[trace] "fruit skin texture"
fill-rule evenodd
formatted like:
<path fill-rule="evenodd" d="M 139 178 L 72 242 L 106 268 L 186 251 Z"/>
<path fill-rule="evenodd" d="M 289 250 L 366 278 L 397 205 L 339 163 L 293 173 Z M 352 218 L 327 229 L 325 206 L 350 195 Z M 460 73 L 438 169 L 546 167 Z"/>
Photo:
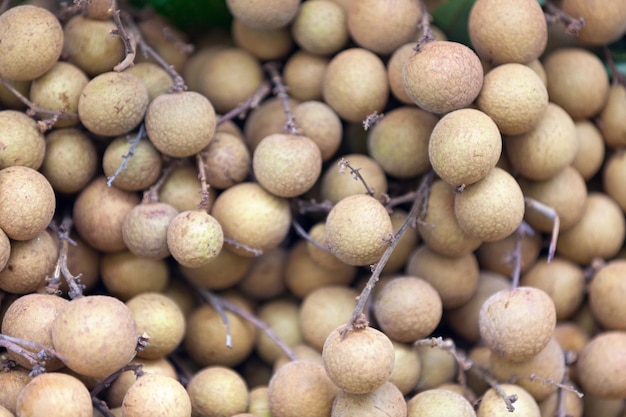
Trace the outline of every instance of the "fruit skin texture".
<path fill-rule="evenodd" d="M 490 117 L 481 111 L 467 108 L 450 112 L 440 119 L 432 131 L 428 145 L 429 160 L 438 176 L 452 186 L 469 185 L 479 181 L 487 175 L 496 165 L 501 156 L 502 144 L 500 133 L 496 124 Z"/>
<path fill-rule="evenodd" d="M 0 227 L 10 239 L 17 240 L 27 240 L 35 238 L 41 231 L 45 230 L 52 219 L 56 208 L 56 198 L 51 185 L 44 176 L 32 168 L 20 166 L 14 166 L 0 170 Z"/>
<path fill-rule="evenodd" d="M 351 331 L 342 339 L 341 332 L 344 328 L 344 324 L 331 332 L 324 343 L 322 354 L 326 371 L 331 380 L 340 388 L 348 393 L 359 394 L 365 394 L 373 391 L 388 381 L 394 368 L 395 352 L 391 340 L 382 332 L 370 327 Z"/>
<path fill-rule="evenodd" d="M 605 399 L 616 399 L 626 397 L 626 332 L 620 331 L 608 331 L 597 334 L 580 352 L 576 365 L 576 373 L 577 379 L 586 394 Z"/>
<path fill-rule="evenodd" d="M 40 168 L 46 155 L 47 145 L 43 135 L 35 121 L 22 112 L 13 110 L 4 110 L 0 112 L 0 131 L 2 131 L 2 137 L 0 140 L 0 169 L 6 168 L 10 166 L 26 166 L 36 170 Z"/>
<path fill-rule="evenodd" d="M 135 255 L 152 259 L 162 259 L 168 257 L 170 253 L 167 243 L 167 229 L 172 219 L 179 214 L 175 208 L 165 203 L 156 202 L 140 204 L 129 211 L 124 220 L 122 227 L 122 235 L 124 242 L 130 251 Z"/>
<path fill-rule="evenodd" d="M 531 287 L 517 287 L 516 289 L 497 292 L 488 298 L 481 308 L 479 315 L 479 327 L 482 340 L 495 353 L 512 362 L 519 362 L 528 360 L 538 353 L 547 345 L 551 338 L 556 324 L 556 313 L 552 299 L 544 291 Z"/>
<path fill-rule="evenodd" d="M 460 228 L 467 234 L 479 240 L 489 242 L 503 239 L 515 231 L 523 219 L 525 208 L 524 197 L 518 183 L 508 172 L 496 167 L 491 170 L 489 174 L 480 181 L 467 187 L 462 192 L 455 194 L 455 214 Z"/>
<path fill-rule="evenodd" d="M 186 390 L 177 380 L 168 376 L 156 374 L 146 374 L 138 379 L 129 389 L 124 398 L 122 405 L 122 416 L 127 417 L 191 417 L 192 411 L 192 405 Z"/>
<path fill-rule="evenodd" d="M 56 417 L 64 417 L 68 416 L 79 417 L 92 417 L 93 409 L 90 393 L 82 382 L 73 376 L 61 373 L 44 373 L 32 379 L 23 389 L 18 396 L 16 410 L 16 416 L 27 417 L 43 416 Z"/>
<path fill-rule="evenodd" d="M 378 261 L 388 246 L 390 237 L 394 231 L 389 214 L 379 201 L 368 195 L 361 194 L 346 197 L 336 204 L 327 216 L 325 232 L 327 245 L 331 253 L 345 263 L 352 265 L 368 265 Z"/>
<path fill-rule="evenodd" d="M 626 307 L 623 301 L 626 296 L 626 281 L 624 278 L 626 275 L 626 260 L 622 259 L 617 259 L 608 263 L 596 273 L 589 287 L 589 301 L 593 316 L 603 328 L 610 330 L 626 330 Z"/>
<path fill-rule="evenodd" d="M 248 26 L 254 29 L 265 30 L 273 30 L 281 28 L 288 25 L 294 18 L 298 12 L 301 0 L 227 0 L 226 3 L 231 14 Z"/>
<path fill-rule="evenodd" d="M 455 392 L 445 389 L 430 389 L 421 392 L 410 399 L 407 404 L 408 414 L 409 417 L 437 417 L 441 416 L 458 417 L 475 417 L 475 413 L 472 406 L 467 399 Z"/>
<path fill-rule="evenodd" d="M 623 35 L 626 30 L 626 2 L 622 0 L 607 2 L 603 2 L 591 0 L 564 0 L 560 6 L 563 11 L 571 16 L 582 17 L 585 21 L 585 25 L 579 33 L 576 40 L 586 45 L 600 46 L 609 44 L 617 40 Z"/>
<path fill-rule="evenodd" d="M 12 80 L 31 80 L 42 75 L 56 63 L 61 53 L 63 46 L 63 30 L 60 23 L 54 14 L 44 8 L 30 5 L 21 5 L 9 9 L 0 16 L 0 77 Z"/>
<path fill-rule="evenodd" d="M 367 394 L 351 394 L 343 391 L 338 394 L 335 399 L 332 410 L 331 417 L 358 417 L 366 415 L 372 417 L 407 417 L 407 405 L 402 393 L 392 382 L 387 382 L 376 390 Z"/>
<path fill-rule="evenodd" d="M 419 51 L 413 53 L 408 59 L 402 74 L 405 91 L 413 102 L 425 110 L 438 114 L 442 114 L 463 108 L 471 104 L 478 95 L 483 85 L 483 68 L 477 55 L 468 47 L 460 43 L 447 41 L 433 41 L 421 45 Z"/>
<path fill-rule="evenodd" d="M 523 388 L 517 385 L 511 384 L 501 384 L 500 387 L 508 396 L 515 395 L 519 398 L 513 405 L 515 409 L 514 413 L 509 412 L 503 401 L 501 396 L 492 388 L 487 391 L 483 397 L 477 412 L 477 417 L 506 417 L 512 415 L 522 417 L 541 417 L 540 409 L 533 397 Z"/>
<path fill-rule="evenodd" d="M 147 135 L 156 148 L 165 155 L 179 158 L 191 156 L 199 152 L 208 145 L 212 138 L 216 128 L 216 121 L 215 110 L 207 98 L 196 92 L 189 91 L 165 94 L 156 97 L 148 106 L 145 117 L 145 123 Z"/>
<path fill-rule="evenodd" d="M 193 375 L 187 386 L 187 391 L 191 400 L 194 415 L 205 417 L 233 416 L 238 413 L 242 413 L 247 410 L 249 399 L 248 388 L 244 379 L 236 372 L 229 368 L 218 366 L 203 368 Z"/>
<path fill-rule="evenodd" d="M 191 268 L 204 266 L 212 261 L 219 254 L 222 249 L 224 239 L 224 235 L 220 224 L 215 218 L 204 211 L 195 210 L 179 213 L 170 223 L 167 230 L 167 244 L 169 250 L 176 261 L 185 266 Z"/>
<path fill-rule="evenodd" d="M 602 132 L 603 139 L 607 146 L 612 147 L 621 147 L 626 146 L 626 123 L 623 122 L 626 117 L 626 87 L 622 84 L 619 84 L 610 86 L 609 95 L 606 104 L 599 115 L 599 126 Z"/>

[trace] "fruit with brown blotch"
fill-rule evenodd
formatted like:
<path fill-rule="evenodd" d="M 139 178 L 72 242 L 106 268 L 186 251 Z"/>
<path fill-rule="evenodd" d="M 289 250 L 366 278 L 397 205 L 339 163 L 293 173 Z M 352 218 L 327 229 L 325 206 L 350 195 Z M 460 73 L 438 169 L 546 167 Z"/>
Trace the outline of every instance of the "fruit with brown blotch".
<path fill-rule="evenodd" d="M 93 413 L 93 408 L 89 391 L 79 379 L 69 375 L 55 372 L 56 373 L 44 373 L 32 379 L 23 389 L 18 396 L 16 408 L 16 416 L 35 416 L 44 415 L 52 417 L 63 417 L 67 416 L 84 417 L 91 417 Z"/>
<path fill-rule="evenodd" d="M 183 386 L 175 379 L 164 375 L 154 374 L 146 374 L 138 379 L 128 390 L 122 402 L 122 415 L 125 417 L 191 417 L 192 411 L 191 401 L 187 392 Z"/>
<path fill-rule="evenodd" d="M 172 219 L 167 229 L 167 246 L 174 259 L 180 264 L 191 268 L 203 266 L 211 262 L 220 252 L 224 243 L 224 234 L 221 226 L 218 220 L 203 210 L 194 210 L 180 213 Z"/>

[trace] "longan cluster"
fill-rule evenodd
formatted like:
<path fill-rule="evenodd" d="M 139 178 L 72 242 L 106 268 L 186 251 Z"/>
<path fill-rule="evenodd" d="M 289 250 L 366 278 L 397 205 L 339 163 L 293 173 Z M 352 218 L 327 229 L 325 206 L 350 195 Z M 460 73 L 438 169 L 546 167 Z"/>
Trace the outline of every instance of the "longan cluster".
<path fill-rule="evenodd" d="M 0 13 L 0 346 L 0 416 L 91 416 L 101 412 L 127 416 L 250 416 L 263 417 L 379 415 L 405 417 L 453 415 L 465 417 L 519 415 L 529 416 L 596 415 L 621 417 L 626 397 L 626 267 L 625 254 L 626 90 L 616 73 L 611 81 L 595 48 L 622 39 L 626 31 L 626 3 L 562 0 L 560 14 L 534 0 L 475 0 L 466 21 L 470 42 L 459 43 L 428 22 L 443 1 L 384 0 L 224 0 L 233 19 L 230 33 L 184 34 L 159 16 L 137 17 L 110 0 L 94 0 L 69 7 L 18 5 Z M 567 38 L 561 19 L 579 32 Z"/>

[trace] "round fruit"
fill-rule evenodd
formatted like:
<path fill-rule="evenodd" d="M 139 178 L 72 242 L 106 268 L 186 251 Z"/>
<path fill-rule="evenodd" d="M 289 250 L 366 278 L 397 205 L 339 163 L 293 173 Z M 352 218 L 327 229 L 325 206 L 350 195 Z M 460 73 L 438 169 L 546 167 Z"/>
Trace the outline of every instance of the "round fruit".
<path fill-rule="evenodd" d="M 251 2 L 247 0 L 227 0 L 226 3 L 231 14 L 251 28 L 262 30 L 274 30 L 288 25 L 294 19 L 299 9 L 301 0 L 283 0 L 255 1 Z"/>
<path fill-rule="evenodd" d="M 322 88 L 324 75 L 330 59 L 329 58 L 308 53 L 300 50 L 295 52 L 286 62 L 283 71 L 284 82 L 288 89 L 290 95 L 295 99 L 303 101 L 312 100 L 320 100 L 322 97 Z"/>
<path fill-rule="evenodd" d="M 267 61 L 284 59 L 293 49 L 294 41 L 288 28 L 282 28 L 274 30 L 262 30 L 254 29 L 246 25 L 238 19 L 233 19 L 231 29 L 232 39 L 235 45 L 251 53 L 260 60 Z M 194 87 L 189 89 L 195 90 Z"/>
<path fill-rule="evenodd" d="M 187 417 L 191 416 L 192 408 L 191 401 L 187 392 L 183 386 L 175 379 L 164 375 L 154 374 L 146 374 L 138 379 L 129 389 L 124 398 L 122 405 L 122 415 L 125 417 Z"/>
<path fill-rule="evenodd" d="M 346 13 L 341 7 L 332 1 L 323 0 L 312 2 L 304 2 L 300 7 L 291 27 L 292 36 L 297 45 L 304 51 L 318 55 L 330 55 L 339 52 L 349 39 L 348 28 L 346 21 Z"/>
<path fill-rule="evenodd" d="M 36 170 L 40 168 L 44 159 L 46 152 L 46 142 L 36 122 L 31 118 L 22 112 L 13 110 L 2 110 L 0 113 L 0 128 L 2 131 L 3 141 L 0 150 L 0 169 L 6 168 L 12 166 L 26 166 Z"/>
<path fill-rule="evenodd" d="M 400 390 L 392 382 L 387 382 L 379 388 L 367 394 L 351 394 L 344 391 L 340 392 L 336 397 L 333 403 L 331 417 L 346 417 L 360 415 L 371 415 L 373 410 L 387 417 L 407 417 L 407 404 Z"/>
<path fill-rule="evenodd" d="M 626 295 L 626 283 L 623 278 L 626 271 L 626 260 L 622 259 L 616 259 L 608 263 L 597 272 L 594 276 L 589 287 L 589 301 L 593 316 L 603 328 L 610 330 L 626 330 L 626 306 L 624 306 L 623 300 Z"/>
<path fill-rule="evenodd" d="M 124 219 L 122 227 L 122 236 L 125 244 L 132 253 L 138 256 L 153 259 L 162 259 L 168 257 L 170 253 L 167 243 L 167 229 L 171 222 L 179 212 L 169 204 L 156 202 L 152 203 L 148 203 L 140 204 L 131 209 Z"/>
<path fill-rule="evenodd" d="M 106 400 L 109 408 L 119 407 L 122 405 L 123 399 L 129 388 L 136 382 L 137 378 L 133 371 L 124 371 L 113 382 L 106 392 Z M 146 374 L 161 374 L 176 379 L 177 377 L 176 370 L 172 364 L 166 359 L 159 359 L 153 360 L 136 358 L 130 363 L 134 365 L 139 363 L 142 367 L 142 371 Z"/>
<path fill-rule="evenodd" d="M 435 417 L 443 415 L 458 417 L 475 417 L 474 409 L 467 399 L 455 392 L 445 389 L 429 389 L 421 392 L 410 399 L 407 403 L 408 417 Z"/>
<path fill-rule="evenodd" d="M 501 394 L 491 387 L 483 396 L 477 411 L 477 417 L 506 417 L 512 415 L 516 415 L 522 417 L 541 417 L 540 409 L 533 397 L 523 388 L 518 385 L 510 384 L 500 384 L 500 389 L 508 396 L 516 395 L 517 399 L 513 405 L 515 410 L 512 414 L 503 402 Z"/>
<path fill-rule="evenodd" d="M 180 213 L 172 219 L 167 229 L 167 246 L 174 259 L 182 265 L 190 268 L 203 266 L 214 260 L 221 250 L 224 242 L 224 235 L 221 225 L 213 216 L 209 215 L 206 211 L 195 210 Z"/>
<path fill-rule="evenodd" d="M 72 376 L 61 373 L 44 373 L 32 379 L 23 389 L 18 396 L 16 410 L 16 415 L 23 416 L 38 416 L 63 417 L 67 416 L 84 417 L 91 417 L 94 413 L 90 393 L 80 380 Z"/>
<path fill-rule="evenodd" d="M 354 175 L 346 169 L 342 169 L 340 165 L 342 160 L 346 160 L 354 169 L 358 169 L 360 174 L 364 179 L 368 186 L 374 193 L 374 197 L 379 198 L 388 191 L 388 182 L 384 171 L 378 162 L 374 159 L 366 155 L 358 153 L 344 155 L 332 162 L 326 169 L 322 177 L 320 187 L 320 192 L 323 199 L 329 200 L 333 203 L 337 203 L 344 198 L 351 195 L 364 193 L 365 189 L 361 181 L 355 181 Z"/>
<path fill-rule="evenodd" d="M 249 397 L 247 384 L 239 374 L 230 368 L 215 366 L 202 369 L 196 373 L 190 380 L 187 386 L 187 391 L 191 401 L 193 415 L 205 417 L 232 416 L 247 411 Z"/>
<path fill-rule="evenodd" d="M 583 18 L 585 23 L 578 35 L 577 40 L 586 45 L 600 46 L 609 44 L 620 39 L 626 31 L 626 2 L 622 1 L 618 1 L 607 4 L 602 7 L 592 7 L 587 1 L 581 0 L 564 0 L 560 6 L 562 10 L 570 16 Z"/>
<path fill-rule="evenodd" d="M 593 122 L 584 119 L 575 122 L 577 135 L 578 149 L 574 160 L 571 165 L 580 172 L 584 179 L 588 180 L 594 176 L 600 169 L 604 161 L 606 136 L 603 135 Z M 626 96 L 623 98 L 626 100 Z M 626 141 L 623 143 L 626 145 Z"/>
<path fill-rule="evenodd" d="M 622 331 L 609 331 L 599 333 L 588 343 L 579 355 L 576 365 L 576 371 L 577 379 L 586 394 L 606 399 L 623 399 L 626 395 L 626 333 Z"/>
<path fill-rule="evenodd" d="M 308 137 L 316 143 L 321 152 L 321 156 L 323 161 L 329 160 L 334 155 L 341 144 L 343 133 L 343 127 L 340 119 L 336 112 L 325 103 L 311 100 L 303 102 L 297 105 L 293 112 L 299 128 L 304 136 Z"/>
<path fill-rule="evenodd" d="M 609 94 L 606 104 L 599 115 L 599 127 L 602 132 L 602 136 L 607 146 L 612 147 L 621 147 L 626 146 L 626 128 L 623 121 L 626 116 L 626 104 L 623 103 L 626 101 L 626 86 L 619 83 L 610 87 Z"/>
<path fill-rule="evenodd" d="M 278 299 L 269 301 L 261 305 L 257 310 L 257 317 L 271 328 L 279 339 L 286 345 L 290 347 L 303 343 L 298 314 L 299 312 L 299 305 L 294 301 L 290 301 Z M 283 349 L 271 338 L 264 333 L 260 333 L 256 345 L 256 351 L 263 361 L 270 365 L 275 364 L 276 360 L 285 355 Z"/>
<path fill-rule="evenodd" d="M 251 157 L 250 152 L 244 141 L 233 134 L 227 132 L 217 131 L 207 147 L 200 155 L 204 158 L 205 166 L 205 170 L 207 183 L 212 187 L 220 189 L 224 189 L 236 184 L 244 181 L 247 177 L 250 171 L 251 165 Z"/>
<path fill-rule="evenodd" d="M 609 157 L 605 163 L 603 171 L 603 186 L 605 191 L 620 207 L 626 214 L 626 193 L 620 185 L 621 179 L 623 179 L 626 174 L 626 153 L 618 151 Z"/>

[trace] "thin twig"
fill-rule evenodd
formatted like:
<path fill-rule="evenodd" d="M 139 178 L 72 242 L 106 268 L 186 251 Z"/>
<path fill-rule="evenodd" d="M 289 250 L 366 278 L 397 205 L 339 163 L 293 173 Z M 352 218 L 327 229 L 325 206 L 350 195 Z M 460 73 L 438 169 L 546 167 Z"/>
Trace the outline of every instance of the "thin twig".
<path fill-rule="evenodd" d="M 351 174 L 356 181 L 361 181 L 364 186 L 366 190 L 367 194 L 373 197 L 375 192 L 373 188 L 369 186 L 363 177 L 360 173 L 361 168 L 355 168 L 351 166 L 349 160 L 342 157 L 338 163 L 340 173 L 344 173 L 346 169 L 349 169 Z"/>
<path fill-rule="evenodd" d="M 385 207 L 389 209 L 399 205 L 411 202 L 415 199 L 416 191 L 412 191 L 405 194 L 396 197 L 390 198 L 384 203 Z"/>
<path fill-rule="evenodd" d="M 422 35 L 419 39 L 414 49 L 417 52 L 419 52 L 421 48 L 425 43 L 430 42 L 436 40 L 430 25 L 431 17 L 425 4 L 423 0 L 420 0 L 421 18 L 418 26 L 422 31 Z"/>
<path fill-rule="evenodd" d="M 292 226 L 298 235 L 318 248 L 325 251 L 330 253 L 329 248 L 322 243 L 314 239 L 295 219 L 292 222 Z"/>
<path fill-rule="evenodd" d="M 206 170 L 205 157 L 201 151 L 196 156 L 196 160 L 198 173 L 198 177 L 200 181 L 201 187 L 201 199 L 197 207 L 199 210 L 208 211 L 210 208 L 210 201 L 209 186 L 207 182 L 206 175 Z"/>
<path fill-rule="evenodd" d="M 524 237 L 530 235 L 531 237 L 534 233 L 533 229 L 524 221 L 522 221 L 516 230 L 514 238 L 515 238 L 514 247 L 513 251 L 510 255 L 510 260 L 513 264 L 513 268 L 511 277 L 512 281 L 511 288 L 513 289 L 518 288 L 521 274 L 522 258 L 522 249 Z"/>
<path fill-rule="evenodd" d="M 572 386 L 549 379 L 544 378 L 537 375 L 533 373 L 527 376 L 522 376 L 516 375 L 510 378 L 506 381 L 513 384 L 522 379 L 532 381 L 537 381 L 543 384 L 555 386 L 559 389 L 569 391 L 575 393 L 580 399 L 585 395 L 577 390 Z"/>
<path fill-rule="evenodd" d="M 60 243 L 59 248 L 59 252 L 57 262 L 52 276 L 48 278 L 48 284 L 46 288 L 47 293 L 52 294 L 58 294 L 62 276 L 64 278 L 69 288 L 68 295 L 71 299 L 79 298 L 83 296 L 83 291 L 86 287 L 81 282 L 82 272 L 75 276 L 70 272 L 67 263 L 69 244 L 76 246 L 77 244 L 70 236 L 70 234 L 73 223 L 72 217 L 68 215 L 63 218 L 61 225 L 58 227 L 52 223 L 49 227 L 56 232 Z"/>
<path fill-rule="evenodd" d="M 92 397 L 98 396 L 103 390 L 107 388 L 124 372 L 131 371 L 135 374 L 136 378 L 143 376 L 143 365 L 138 363 L 131 363 L 133 364 L 128 364 L 119 369 L 96 384 L 90 393 Z"/>
<path fill-rule="evenodd" d="M 487 370 L 475 364 L 471 367 L 477 372 L 481 379 L 483 379 L 503 400 L 509 412 L 514 412 L 515 408 L 513 405 L 518 399 L 517 395 L 514 394 L 510 396 L 505 392 L 499 384 L 496 378 L 491 375 Z"/>
<path fill-rule="evenodd" d="M 207 289 L 202 288 L 194 284 L 192 284 L 197 292 L 213 307 L 220 316 L 225 327 L 226 337 L 225 343 L 227 348 L 232 349 L 232 336 L 230 324 L 228 317 L 225 312 L 224 307 L 224 300 L 213 293 Z"/>
<path fill-rule="evenodd" d="M 224 237 L 224 243 L 227 243 L 234 247 L 238 249 L 242 249 L 251 254 L 257 257 L 263 254 L 263 249 L 253 248 L 247 245 L 241 243 L 235 240 L 234 238 Z"/>
<path fill-rule="evenodd" d="M 334 205 L 330 200 L 325 200 L 322 202 L 318 202 L 314 199 L 309 200 L 305 200 L 294 198 L 292 200 L 295 208 L 298 213 L 303 215 L 312 212 L 317 213 L 321 212 L 326 213 L 330 212 Z"/>
<path fill-rule="evenodd" d="M 53 350 L 33 341 L 21 339 L 10 336 L 4 334 L 0 334 L 0 347 L 4 347 L 8 350 L 13 352 L 28 361 L 32 368 L 29 376 L 33 377 L 42 373 L 46 372 L 45 366 L 47 362 L 54 358 L 58 359 L 65 363 L 65 358 Z"/>
<path fill-rule="evenodd" d="M 134 138 L 129 141 L 131 145 L 126 155 L 123 155 L 123 159 L 121 163 L 112 175 L 107 178 L 107 186 L 111 187 L 114 181 L 117 177 L 123 170 L 127 169 L 127 164 L 130 159 L 134 154 L 138 145 L 141 140 L 145 135 L 145 125 L 146 124 L 142 123 L 139 128 L 138 132 Z"/>
<path fill-rule="evenodd" d="M 437 347 L 449 353 L 455 360 L 458 366 L 458 370 L 457 379 L 459 383 L 465 391 L 467 388 L 467 382 L 465 373 L 475 364 L 465 355 L 465 353 L 457 349 L 453 339 L 444 339 L 441 337 L 431 337 L 433 338 L 422 339 L 415 342 L 413 346 L 418 346 Z"/>
<path fill-rule="evenodd" d="M 368 115 L 362 122 L 364 130 L 367 131 L 374 126 L 384 117 L 384 113 L 378 113 L 378 111 L 374 111 L 374 112 Z"/>
<path fill-rule="evenodd" d="M 358 297 L 357 304 L 347 324 L 341 332 L 342 339 L 349 332 L 355 328 L 355 324 L 362 320 L 364 308 L 370 295 L 380 276 L 384 267 L 403 234 L 414 223 L 416 218 L 425 216 L 425 211 L 424 206 L 428 200 L 431 185 L 436 174 L 432 170 L 423 176 L 417 189 L 415 198 L 412 207 L 405 220 L 397 232 L 393 236 L 389 245 L 375 266 L 367 283 Z"/>
<path fill-rule="evenodd" d="M 255 108 L 269 95 L 271 91 L 271 87 L 269 82 L 264 81 L 259 87 L 255 93 L 248 99 L 236 107 L 218 118 L 217 125 L 220 125 L 229 120 L 237 118 L 243 118 L 246 116 L 247 112 Z"/>
<path fill-rule="evenodd" d="M 168 162 L 166 166 L 163 170 L 161 176 L 156 183 L 155 183 L 147 190 L 143 193 L 142 203 L 158 202 L 159 198 L 158 194 L 160 190 L 164 184 L 171 175 L 175 167 L 177 167 L 181 165 L 183 161 L 182 159 L 178 159 L 168 158 L 167 160 Z"/>
<path fill-rule="evenodd" d="M 128 31 L 122 22 L 120 15 L 121 11 L 116 7 L 115 0 L 110 0 L 111 17 L 117 29 L 111 31 L 111 36 L 118 36 L 121 40 L 125 49 L 125 58 L 112 69 L 115 71 L 121 72 L 128 68 L 133 66 L 136 55 L 136 50 L 139 34 L 137 30 L 131 30 L 132 34 Z"/>
<path fill-rule="evenodd" d="M 298 128 L 293 114 L 290 107 L 288 92 L 286 87 L 278 70 L 279 64 L 276 62 L 271 62 L 264 65 L 264 67 L 269 74 L 273 85 L 274 85 L 274 92 L 281 101 L 287 120 L 285 128 L 288 133 L 295 135 L 300 135 L 301 133 Z"/>
<path fill-rule="evenodd" d="M 560 218 L 558 214 L 555 209 L 529 197 L 525 197 L 525 203 L 527 208 L 531 208 L 533 209 L 547 218 L 552 221 L 553 226 L 552 230 L 551 239 L 548 252 L 547 261 L 549 264 L 552 261 L 555 255 L 558 237 L 560 229 Z"/>
<path fill-rule="evenodd" d="M 544 5 L 545 9 L 544 13 L 547 23 L 563 22 L 566 26 L 565 32 L 569 35 L 577 37 L 580 31 L 585 26 L 585 20 L 581 17 L 577 18 L 577 19 L 564 12 L 556 6 L 549 0 Z"/>

